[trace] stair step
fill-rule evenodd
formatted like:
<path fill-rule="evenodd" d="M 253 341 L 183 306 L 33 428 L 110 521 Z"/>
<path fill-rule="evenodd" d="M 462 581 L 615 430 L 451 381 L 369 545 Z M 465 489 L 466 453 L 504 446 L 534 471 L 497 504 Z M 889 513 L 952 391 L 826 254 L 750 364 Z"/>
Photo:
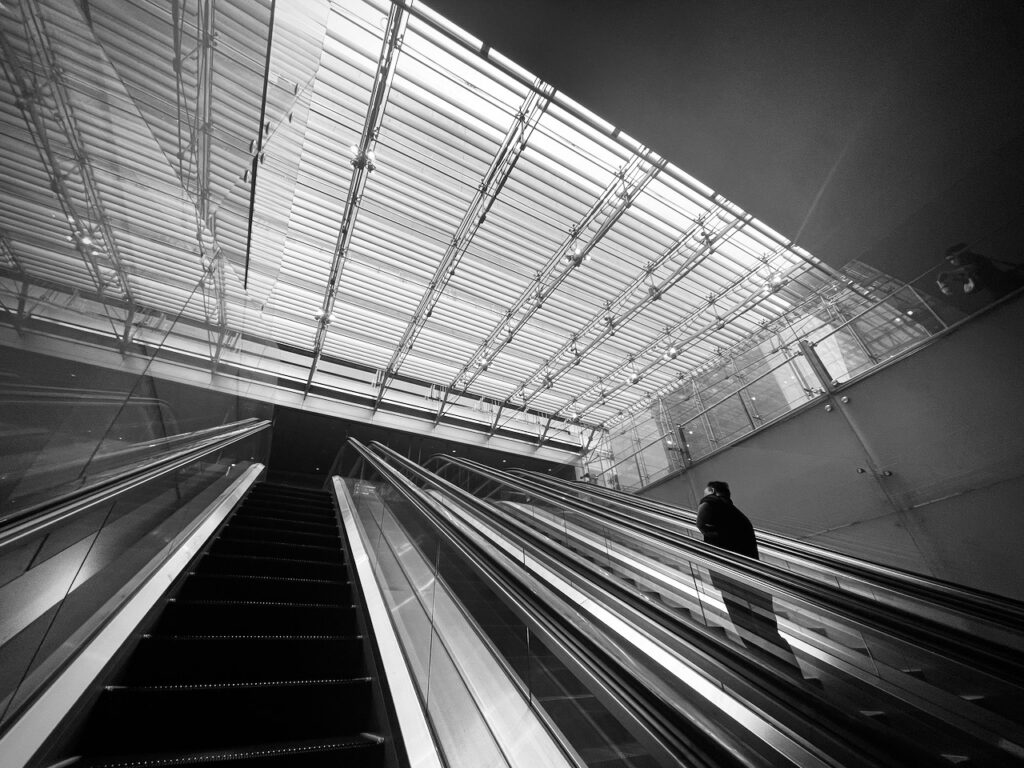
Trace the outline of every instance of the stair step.
<path fill-rule="evenodd" d="M 860 714 L 876 722 L 887 724 L 889 719 L 887 712 L 880 710 L 860 710 Z"/>
<path fill-rule="evenodd" d="M 199 766 L 218 768 L 288 768 L 293 765 L 299 768 L 336 768 L 340 765 L 363 766 L 384 765 L 383 738 L 369 733 L 345 738 L 289 742 L 263 743 L 226 750 L 178 752 L 168 752 L 156 754 L 96 757 L 74 762 L 75 768 L 165 768 L 169 766 Z"/>
<path fill-rule="evenodd" d="M 303 525 L 319 526 L 336 525 L 336 519 L 333 509 L 319 511 L 304 509 L 292 509 L 280 506 L 256 506 L 239 509 L 235 515 L 236 519 L 254 521 L 269 519 Z"/>
<path fill-rule="evenodd" d="M 326 546 L 318 545 L 281 543 L 269 541 L 255 541 L 235 540 L 221 536 L 210 548 L 210 554 L 225 555 L 238 555 L 281 558 L 332 563 L 342 561 L 343 556 L 340 546 Z"/>
<path fill-rule="evenodd" d="M 103 691 L 85 729 L 82 745 L 85 751 L 94 754 L 230 749 L 246 745 L 295 740 L 353 736 L 370 729 L 371 679 L 365 678 L 347 680 L 245 684 L 222 686 L 112 687 Z"/>
<path fill-rule="evenodd" d="M 272 501 L 247 501 L 239 511 L 240 515 L 255 517 L 263 515 L 282 517 L 286 519 L 305 519 L 311 522 L 321 522 L 333 521 L 335 517 L 333 505 L 329 502 L 321 504 L 295 503 L 284 503 Z"/>
<path fill-rule="evenodd" d="M 196 573 L 209 574 L 253 575 L 296 577 L 300 578 L 347 579 L 347 574 L 343 560 L 335 563 L 291 558 L 215 553 L 207 553 L 199 562 Z"/>
<path fill-rule="evenodd" d="M 336 530 L 329 530 L 317 532 L 258 526 L 244 521 L 233 521 L 219 536 L 219 541 L 248 541 L 317 546 L 337 550 L 341 548 L 341 539 Z"/>
<path fill-rule="evenodd" d="M 168 603 L 151 634 L 180 635 L 260 635 L 273 628 L 273 634 L 280 634 L 283 628 L 287 634 L 304 635 L 357 635 L 355 611 L 353 607 L 318 604 L 306 605 L 290 603 L 227 601 L 206 601 L 202 602 L 173 600 Z"/>
<path fill-rule="evenodd" d="M 177 597 L 182 600 L 207 600 L 212 599 L 235 600 L 258 600 L 332 603 L 350 606 L 352 602 L 351 586 L 347 581 L 247 575 L 210 574 L 192 573 L 185 582 Z"/>
<path fill-rule="evenodd" d="M 231 524 L 232 528 L 236 527 L 286 530 L 291 531 L 306 531 L 317 533 L 337 534 L 338 527 L 335 521 L 316 521 L 292 519 L 272 516 L 268 514 L 264 515 L 248 515 L 244 516 L 237 514 L 232 520 Z"/>
<path fill-rule="evenodd" d="M 332 677 L 358 677 L 365 674 L 363 661 L 361 636 L 281 637 L 254 636 L 240 637 L 146 635 L 140 642 L 121 678 L 124 684 L 132 686 L 208 682 L 225 683 L 314 679 L 328 674 Z"/>

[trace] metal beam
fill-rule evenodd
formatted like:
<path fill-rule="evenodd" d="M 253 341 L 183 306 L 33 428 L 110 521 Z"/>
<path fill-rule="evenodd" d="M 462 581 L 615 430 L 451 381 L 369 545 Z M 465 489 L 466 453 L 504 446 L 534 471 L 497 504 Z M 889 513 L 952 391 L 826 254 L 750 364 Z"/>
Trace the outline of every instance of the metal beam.
<path fill-rule="evenodd" d="M 276 0 L 271 0 L 266 49 L 264 75 L 259 122 L 257 127 L 256 150 L 252 160 L 250 184 L 250 200 L 248 218 L 244 267 L 243 289 L 247 289 L 251 250 L 255 200 L 257 185 L 257 174 L 263 152 L 263 141 L 265 134 L 264 126 L 270 74 L 270 65 L 272 49 Z"/>
<path fill-rule="evenodd" d="M 178 124 L 187 126 L 190 134 L 188 146 L 195 155 L 195 176 L 185 172 L 184 160 L 185 148 L 179 145 L 180 177 L 187 192 L 191 194 L 195 205 L 197 222 L 196 235 L 202 267 L 206 274 L 201 285 L 203 291 L 212 290 L 216 301 L 216 312 L 214 318 L 204 304 L 207 320 L 220 326 L 219 338 L 221 342 L 227 330 L 226 286 L 224 276 L 226 255 L 216 242 L 215 230 L 216 222 L 210 199 L 213 68 L 215 45 L 215 0 L 199 0 L 196 18 L 196 64 L 194 108 L 182 112 L 185 90 L 182 41 L 180 31 L 185 26 L 175 18 L 175 34 L 176 80 L 179 93 L 178 104 Z M 271 2 L 267 49 L 267 78 L 274 25 L 274 0 Z M 250 208 L 244 281 L 247 285 L 252 216 Z M 265 80 L 259 132 L 261 154 L 267 85 Z M 219 357 L 220 342 L 210 358 L 215 368 Z M 181 10 L 176 2 L 171 13 L 178 14 Z M 255 194 L 255 170 L 252 189 Z"/>
<path fill-rule="evenodd" d="M 323 349 L 347 255 L 360 209 L 363 190 L 370 174 L 374 168 L 373 155 L 396 69 L 408 17 L 407 8 L 394 2 L 389 11 L 381 52 L 365 119 L 355 157 L 351 159 L 352 170 L 339 233 L 333 255 L 331 269 L 322 304 L 309 374 L 303 393 L 304 397 L 308 395 Z"/>

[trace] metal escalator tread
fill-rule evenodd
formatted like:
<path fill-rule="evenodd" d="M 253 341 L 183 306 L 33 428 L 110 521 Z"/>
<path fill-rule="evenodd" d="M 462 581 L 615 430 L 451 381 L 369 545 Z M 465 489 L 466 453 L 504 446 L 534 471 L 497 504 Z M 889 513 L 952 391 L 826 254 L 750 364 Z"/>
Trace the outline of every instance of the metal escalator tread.
<path fill-rule="evenodd" d="M 318 768 L 326 766 L 376 764 L 382 761 L 378 755 L 383 744 L 382 737 L 369 733 L 363 733 L 352 737 L 279 743 L 273 746 L 261 745 L 244 746 L 226 750 L 213 750 L 154 754 L 143 757 L 133 755 L 120 758 L 114 756 L 75 762 L 82 768 L 165 768 L 171 766 L 201 765 L 208 768 L 222 766 L 234 768 L 286 768 L 293 765 L 305 768 Z"/>
<path fill-rule="evenodd" d="M 112 684 L 105 686 L 90 714 L 76 745 L 83 766 L 272 766 L 383 765 L 385 750 L 372 715 L 373 687 L 378 684 L 367 672 L 343 546 L 330 505 L 320 504 L 313 515 L 307 499 L 277 499 L 264 487 L 258 487 L 228 521 L 161 609 Z M 310 532 L 313 518 L 335 527 Z M 261 514 L 274 515 L 274 525 L 260 526 Z M 289 530 L 288 518 L 295 517 L 299 525 Z"/>

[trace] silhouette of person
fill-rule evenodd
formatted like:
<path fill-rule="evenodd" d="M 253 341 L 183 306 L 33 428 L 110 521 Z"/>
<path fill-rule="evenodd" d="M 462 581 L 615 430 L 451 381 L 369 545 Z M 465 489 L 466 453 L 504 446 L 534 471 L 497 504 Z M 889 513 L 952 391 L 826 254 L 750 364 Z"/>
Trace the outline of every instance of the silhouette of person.
<path fill-rule="evenodd" d="M 946 250 L 946 259 L 952 269 L 940 273 L 935 282 L 944 296 L 955 296 L 954 284 L 959 283 L 962 287 L 962 292 L 967 295 L 976 293 L 981 290 L 988 290 L 994 299 L 1000 298 L 1015 290 L 1024 284 L 1020 265 L 1008 264 L 1011 270 L 1005 270 L 996 266 L 993 259 L 971 251 L 965 243 L 957 243 Z"/>
<path fill-rule="evenodd" d="M 730 619 L 742 636 L 742 629 L 768 642 L 776 651 L 770 655 L 799 673 L 799 667 L 792 649 L 779 633 L 771 595 L 724 574 L 711 571 L 712 583 L 721 593 Z M 698 508 L 697 525 L 707 544 L 756 560 L 759 559 L 754 529 L 748 518 L 733 504 L 728 482 L 713 481 L 708 483 Z"/>

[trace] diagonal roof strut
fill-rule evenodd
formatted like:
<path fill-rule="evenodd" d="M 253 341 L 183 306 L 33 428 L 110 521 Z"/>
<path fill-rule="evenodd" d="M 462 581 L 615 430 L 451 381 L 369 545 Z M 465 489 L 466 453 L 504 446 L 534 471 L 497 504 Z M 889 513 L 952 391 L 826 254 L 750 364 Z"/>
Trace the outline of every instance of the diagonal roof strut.
<path fill-rule="evenodd" d="M 395 3 L 390 8 L 377 70 L 371 92 L 366 116 L 355 155 L 351 161 L 352 171 L 344 210 L 320 313 L 309 373 L 303 392 L 303 398 L 308 395 L 320 360 L 338 289 L 360 209 L 363 191 L 370 173 L 374 168 L 372 159 L 397 66 L 402 42 L 409 17 L 407 9 L 402 5 Z"/>

